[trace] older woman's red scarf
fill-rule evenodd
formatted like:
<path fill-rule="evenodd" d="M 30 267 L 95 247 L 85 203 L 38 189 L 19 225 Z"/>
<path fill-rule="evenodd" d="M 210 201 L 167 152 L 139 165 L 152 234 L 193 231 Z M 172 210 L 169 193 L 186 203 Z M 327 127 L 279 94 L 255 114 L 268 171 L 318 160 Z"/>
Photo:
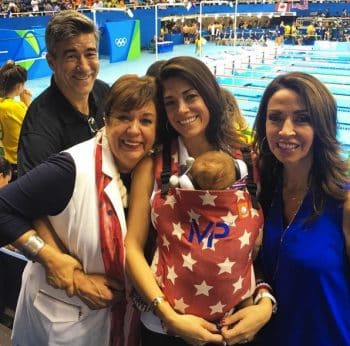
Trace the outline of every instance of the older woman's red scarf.
<path fill-rule="evenodd" d="M 104 191 L 105 187 L 110 183 L 111 178 L 102 173 L 102 146 L 97 144 L 96 148 L 95 163 L 96 181 L 99 205 L 99 215 L 100 233 L 101 249 L 106 275 L 124 284 L 124 249 L 123 238 L 120 224 L 116 213 L 111 202 Z M 125 298 L 119 303 L 115 304 L 112 308 L 111 335 L 110 346 L 120 346 L 124 345 L 124 317 L 126 309 L 126 300 Z"/>

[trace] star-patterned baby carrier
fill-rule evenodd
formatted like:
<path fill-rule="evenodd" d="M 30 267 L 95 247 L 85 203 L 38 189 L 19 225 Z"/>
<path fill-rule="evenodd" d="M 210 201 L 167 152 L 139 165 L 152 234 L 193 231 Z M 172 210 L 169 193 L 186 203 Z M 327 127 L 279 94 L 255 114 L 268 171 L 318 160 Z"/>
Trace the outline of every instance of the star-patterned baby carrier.
<path fill-rule="evenodd" d="M 170 145 L 164 147 L 163 152 L 156 157 L 155 171 L 158 189 L 155 193 L 152 204 L 152 222 L 157 232 L 157 249 L 152 267 L 158 283 L 162 289 L 166 298 L 177 312 L 200 316 L 210 321 L 218 321 L 227 314 L 232 312 L 235 306 L 253 293 L 255 286 L 255 280 L 252 259 L 252 251 L 256 241 L 262 230 L 263 220 L 262 211 L 253 200 L 247 185 L 253 186 L 251 175 L 235 183 L 231 189 L 225 190 L 190 190 L 169 186 L 169 179 L 171 174 L 178 174 L 178 152 L 177 143 L 172 143 L 170 155 Z"/>

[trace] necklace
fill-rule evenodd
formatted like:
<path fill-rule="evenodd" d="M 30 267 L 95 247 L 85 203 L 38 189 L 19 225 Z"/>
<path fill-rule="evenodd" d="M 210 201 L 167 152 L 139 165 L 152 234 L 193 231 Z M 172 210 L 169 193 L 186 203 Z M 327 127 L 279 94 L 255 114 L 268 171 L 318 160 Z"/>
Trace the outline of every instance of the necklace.
<path fill-rule="evenodd" d="M 288 222 L 281 235 L 279 241 L 278 254 L 277 252 L 276 262 L 272 277 L 272 281 L 275 281 L 276 275 L 278 271 L 280 260 L 282 246 L 283 244 L 288 231 L 289 231 L 297 215 L 300 210 L 303 203 L 307 194 L 307 189 L 305 189 L 303 195 L 301 195 L 297 200 L 297 196 L 289 197 L 296 205 L 293 211 L 288 212 L 289 218 L 287 218 L 287 222 Z M 286 206 L 284 204 L 284 208 L 286 211 Z M 286 214 L 285 210 L 284 214 Z"/>
<path fill-rule="evenodd" d="M 288 227 L 293 221 L 300 208 L 301 205 L 306 195 L 309 188 L 308 184 L 305 188 L 296 190 L 291 190 L 283 189 L 283 204 L 284 208 L 283 212 L 285 223 Z"/>
<path fill-rule="evenodd" d="M 305 197 L 305 194 L 301 199 L 295 200 L 296 202 L 296 207 L 290 210 L 291 217 L 288 217 L 286 221 L 288 222 L 288 223 L 283 232 L 281 237 L 280 242 L 282 242 L 285 234 L 290 227 L 290 226 L 293 222 L 300 209 L 302 204 Z"/>

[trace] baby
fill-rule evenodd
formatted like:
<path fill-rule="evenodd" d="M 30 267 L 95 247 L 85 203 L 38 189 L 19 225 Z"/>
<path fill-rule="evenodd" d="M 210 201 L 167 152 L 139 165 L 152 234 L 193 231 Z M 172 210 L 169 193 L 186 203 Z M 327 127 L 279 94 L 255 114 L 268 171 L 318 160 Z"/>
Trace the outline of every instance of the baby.
<path fill-rule="evenodd" d="M 182 236 L 178 249 L 178 253 L 190 253 L 198 267 L 195 271 L 190 273 L 190 278 L 185 279 L 187 272 L 180 272 L 174 261 L 177 272 L 176 286 L 166 287 L 164 291 L 169 300 L 174 302 L 179 299 L 177 296 L 191 287 L 190 279 L 197 288 L 200 282 L 211 283 L 212 291 L 220 292 L 217 297 L 227 310 L 228 306 L 238 309 L 253 303 L 252 294 L 255 287 L 255 282 L 252 265 L 252 261 L 255 257 L 261 243 L 262 216 L 252 211 L 248 195 L 244 193 L 245 181 L 240 179 L 248 175 L 247 165 L 241 160 L 237 160 L 224 151 L 208 151 L 195 159 L 190 158 L 186 160 L 187 170 L 181 176 L 171 175 L 170 184 L 174 187 L 180 186 L 181 190 L 173 195 L 178 201 L 170 211 L 175 217 L 169 215 L 169 219 L 183 229 L 198 235 L 201 241 L 205 242 L 204 234 L 210 225 L 219 227 L 230 226 L 227 230 L 227 237 L 222 237 L 220 228 L 214 228 L 213 239 L 217 239 L 213 253 L 206 251 L 206 247 L 196 246 L 197 241 L 192 241 L 195 237 Z M 205 312 L 205 307 L 213 302 L 207 296 L 200 302 L 201 297 L 197 291 L 190 291 L 189 296 L 194 294 L 196 298 L 186 302 L 190 307 L 182 312 L 193 313 L 208 319 L 221 318 L 230 311 L 223 309 L 222 314 Z M 222 260 L 230 261 L 235 264 L 235 269 L 224 271 L 215 271 L 217 266 L 222 265 Z M 240 242 L 242 229 L 250 233 L 248 246 Z M 244 278 L 245 285 L 231 293 L 230 288 Z M 188 223 L 188 215 L 195 210 L 198 219 Z M 183 286 L 186 288 L 181 287 L 180 274 L 182 274 Z M 167 285 L 168 281 L 164 280 L 160 285 Z M 215 278 L 210 277 L 211 272 L 216 274 Z M 223 292 L 228 292 L 228 297 L 224 296 Z M 235 220 L 232 224 L 229 215 Z M 183 266 L 181 261 L 182 256 L 178 262 Z M 223 259 L 217 259 L 223 254 Z M 201 267 L 206 269 L 201 273 Z M 230 298 L 234 293 L 235 299 Z M 228 190 L 233 190 L 231 195 Z M 217 277 L 223 278 L 218 281 Z M 185 293 L 181 295 L 186 298 Z M 250 223 L 246 223 L 250 219 Z"/>
<path fill-rule="evenodd" d="M 195 159 L 191 158 L 187 159 L 186 163 L 188 168 L 184 174 L 179 177 L 175 176 L 171 176 L 170 183 L 173 187 L 178 185 L 182 188 L 204 190 L 223 190 L 232 186 L 234 182 L 247 174 L 247 169 L 245 163 L 240 160 L 234 160 L 229 154 L 222 151 L 208 151 Z"/>
<path fill-rule="evenodd" d="M 237 180 L 236 173 L 236 167 L 233 158 L 228 154 L 222 151 L 209 151 L 199 156 L 193 163 L 192 167 L 190 168 L 189 175 L 192 179 L 193 184 L 196 189 L 207 190 L 223 190 L 233 185 L 233 183 Z"/>

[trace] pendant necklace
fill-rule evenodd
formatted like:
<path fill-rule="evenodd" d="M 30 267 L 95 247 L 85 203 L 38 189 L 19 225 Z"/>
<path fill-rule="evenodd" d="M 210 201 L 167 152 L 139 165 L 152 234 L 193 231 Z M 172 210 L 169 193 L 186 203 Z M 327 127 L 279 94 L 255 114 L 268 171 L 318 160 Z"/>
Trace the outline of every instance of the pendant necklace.
<path fill-rule="evenodd" d="M 280 256 L 281 252 L 281 248 L 287 233 L 294 221 L 299 211 L 300 210 L 308 191 L 309 187 L 307 186 L 301 198 L 297 199 L 297 196 L 290 197 L 290 199 L 294 201 L 296 200 L 298 200 L 297 201 L 297 205 L 294 212 L 287 225 L 284 229 L 281 235 L 279 242 L 279 246 L 278 253 L 277 255 L 275 268 L 272 277 L 272 281 L 274 281 L 279 267 Z"/>

